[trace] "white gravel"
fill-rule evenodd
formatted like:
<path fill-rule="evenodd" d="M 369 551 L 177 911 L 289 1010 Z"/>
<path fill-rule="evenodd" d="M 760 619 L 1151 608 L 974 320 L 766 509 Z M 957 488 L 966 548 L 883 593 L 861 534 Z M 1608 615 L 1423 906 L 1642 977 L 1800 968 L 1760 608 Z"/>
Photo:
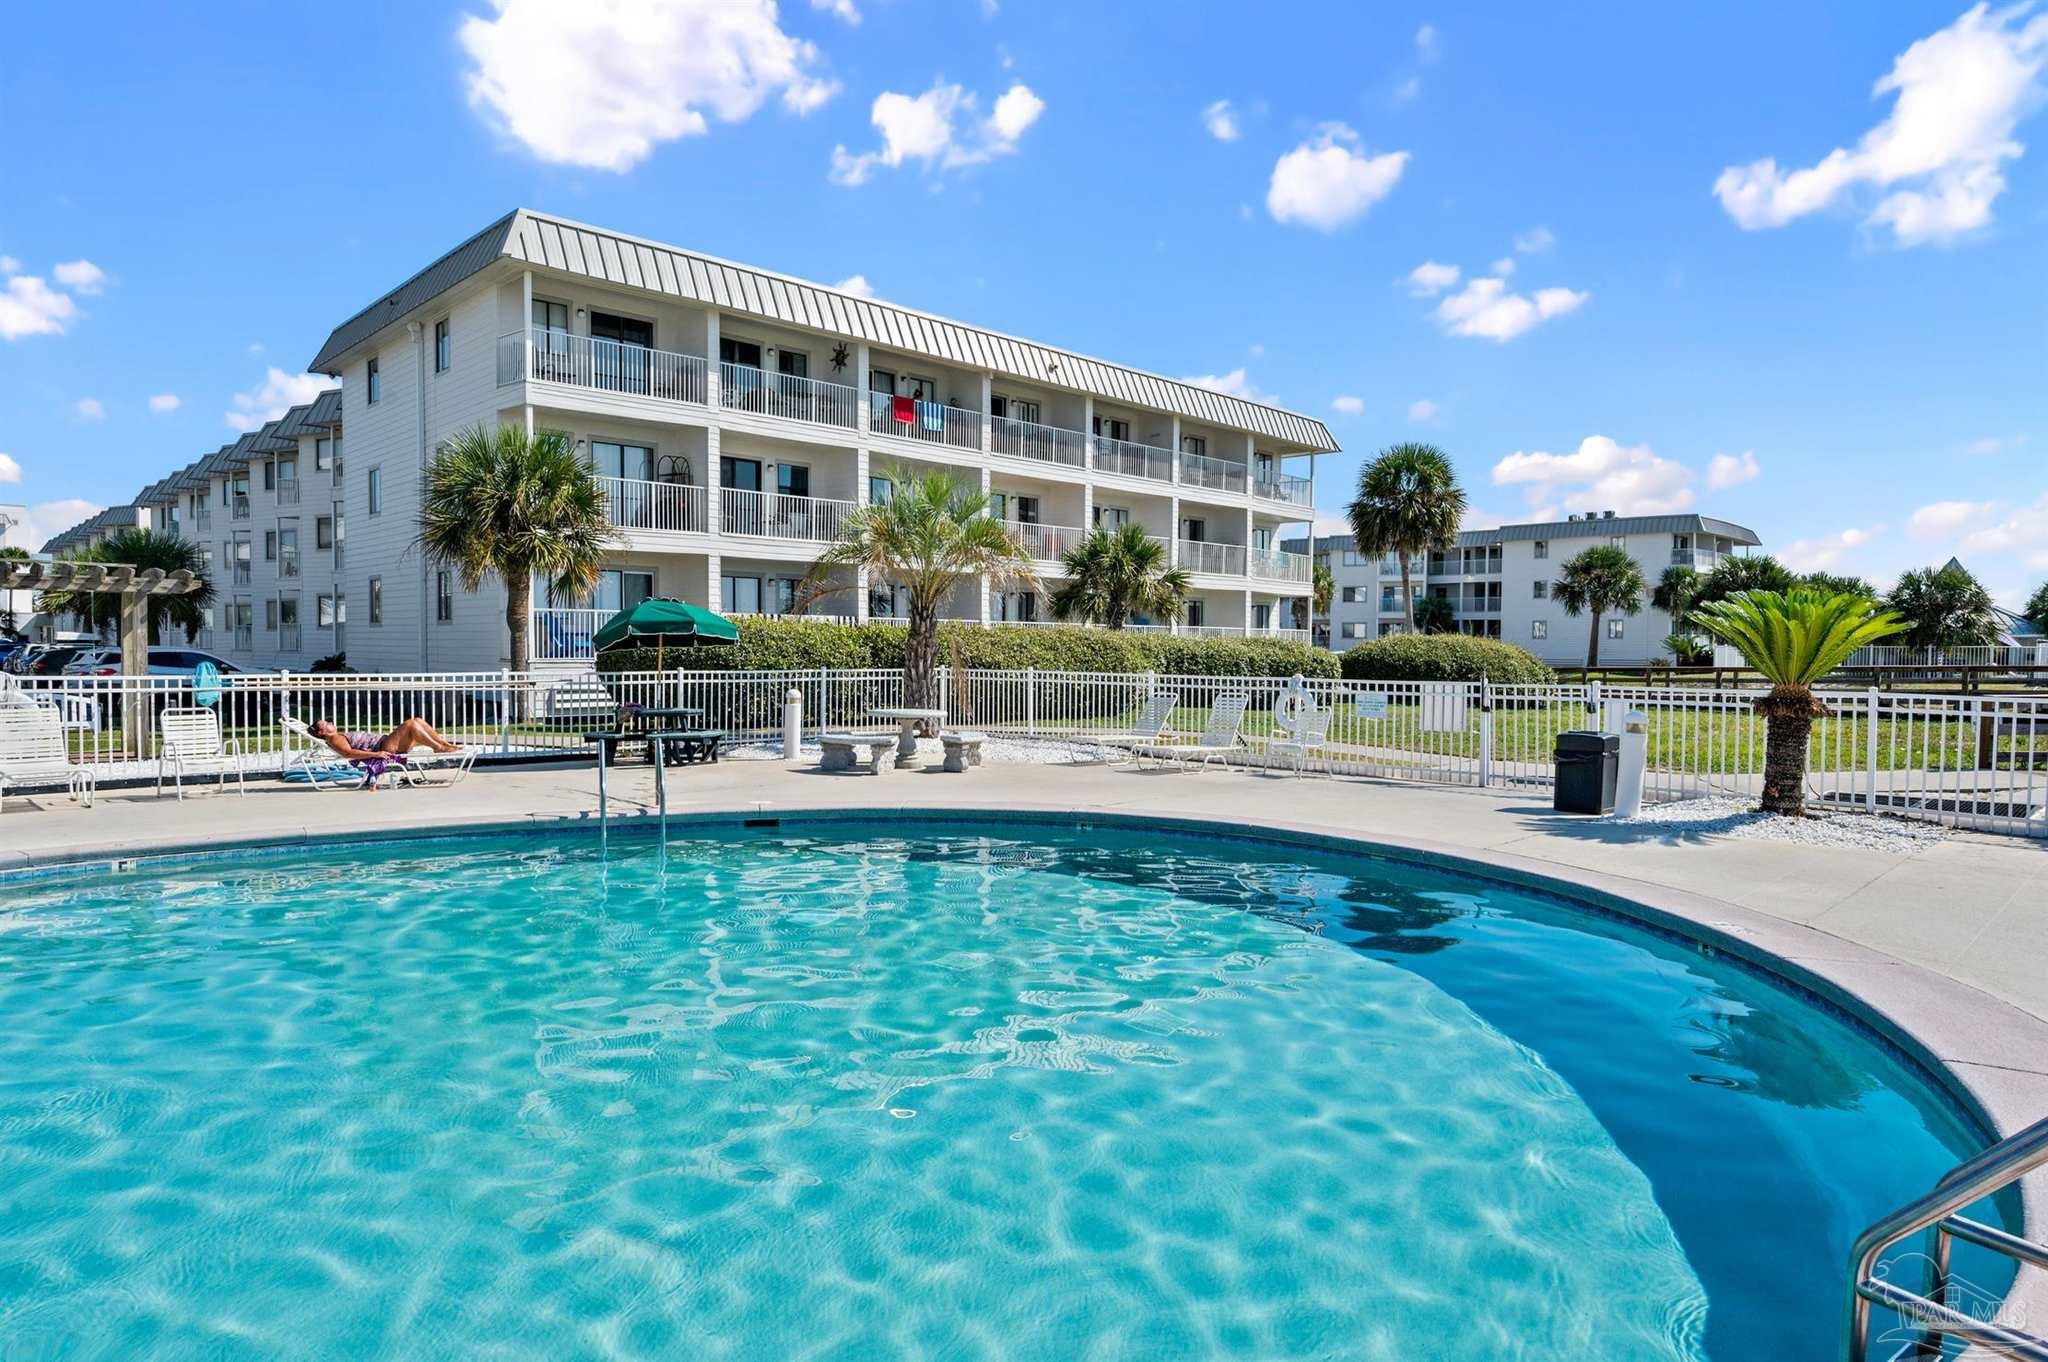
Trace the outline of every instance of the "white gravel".
<path fill-rule="evenodd" d="M 1752 797 L 1714 796 L 1648 806 L 1633 818 L 1604 820 L 1653 833 L 1665 832 L 1680 837 L 1715 836 L 1910 854 L 1949 835 L 1949 830 L 1939 825 L 1871 814 L 1828 812 L 1797 819 L 1759 812 Z"/>
<path fill-rule="evenodd" d="M 1077 749 L 1074 745 L 1056 740 L 1033 741 L 990 737 L 983 743 L 983 761 L 1010 764 L 1093 764 L 1092 749 Z M 721 748 L 721 759 L 783 761 L 781 742 L 778 738 L 770 741 L 754 741 Z M 935 739 L 920 739 L 919 759 L 935 764 L 944 759 L 943 743 Z M 807 742 L 801 747 L 799 760 L 814 763 L 822 758 L 822 751 L 815 742 Z"/>

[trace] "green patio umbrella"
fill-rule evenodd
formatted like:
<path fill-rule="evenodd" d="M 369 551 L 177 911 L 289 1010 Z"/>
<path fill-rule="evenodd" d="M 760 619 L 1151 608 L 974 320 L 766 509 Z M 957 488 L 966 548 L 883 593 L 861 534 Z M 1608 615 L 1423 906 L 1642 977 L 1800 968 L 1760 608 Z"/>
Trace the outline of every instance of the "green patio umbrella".
<path fill-rule="evenodd" d="M 739 638 L 735 623 L 707 609 L 669 598 L 648 598 L 614 615 L 594 632 L 592 642 L 595 653 L 623 646 L 643 646 L 651 639 L 657 646 L 657 670 L 662 669 L 667 642 L 676 641 L 680 647 L 701 644 L 735 644 Z"/>

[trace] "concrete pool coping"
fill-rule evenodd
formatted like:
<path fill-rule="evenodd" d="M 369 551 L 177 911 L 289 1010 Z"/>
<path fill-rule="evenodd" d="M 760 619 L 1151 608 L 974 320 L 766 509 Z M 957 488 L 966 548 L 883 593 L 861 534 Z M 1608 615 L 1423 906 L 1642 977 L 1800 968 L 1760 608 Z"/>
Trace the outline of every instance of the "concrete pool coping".
<path fill-rule="evenodd" d="M 933 822 L 1175 827 L 1212 836 L 1425 864 L 1533 890 L 1725 953 L 1847 1015 L 1916 1062 L 1982 1124 L 2004 1137 L 2048 1114 L 2048 1020 L 1962 981 L 1821 929 L 1668 883 L 1399 830 L 1344 827 L 1274 814 L 1266 799 L 1254 825 L 1245 810 L 1198 810 L 1145 801 L 1053 803 L 1010 797 L 993 806 L 974 799 L 972 788 L 946 781 L 943 799 L 919 798 L 898 784 L 822 781 L 833 797 L 816 804 L 747 798 L 762 789 L 710 790 L 686 785 L 682 776 L 672 790 L 671 831 L 680 835 L 762 819 L 793 825 L 899 818 Z M 110 861 L 180 859 L 228 848 L 287 850 L 304 844 L 358 844 L 463 835 L 564 831 L 594 837 L 598 830 L 593 809 L 573 800 L 560 810 L 469 809 L 443 796 L 414 792 L 390 797 L 413 805 L 398 817 L 375 826 L 346 828 L 295 818 L 225 829 L 85 842 L 72 837 L 25 850 L 0 851 L 0 886 L 77 865 L 104 869 Z M 2006 1300 L 2032 1320 L 2048 1319 L 2048 1273 L 2022 1265 Z M 2048 1169 L 2023 1182 L 2023 1221 L 2030 1238 L 2048 1240 Z M 637 836 L 656 821 L 642 799 L 614 794 L 613 827 Z M 297 790 L 327 812 L 345 814 L 352 803 Z M 786 780 L 798 774 L 772 767 L 766 772 Z M 15 814 L 0 814 L 0 831 L 12 825 Z"/>

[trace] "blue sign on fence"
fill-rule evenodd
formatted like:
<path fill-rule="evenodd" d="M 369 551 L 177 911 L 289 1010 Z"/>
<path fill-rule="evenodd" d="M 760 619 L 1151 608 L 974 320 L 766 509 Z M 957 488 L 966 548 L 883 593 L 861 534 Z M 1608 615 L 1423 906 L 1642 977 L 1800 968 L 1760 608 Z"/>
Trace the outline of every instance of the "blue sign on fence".
<path fill-rule="evenodd" d="M 1388 714 L 1388 696 L 1383 693 L 1362 693 L 1355 696 L 1355 710 L 1358 718 L 1368 720 L 1384 720 Z"/>

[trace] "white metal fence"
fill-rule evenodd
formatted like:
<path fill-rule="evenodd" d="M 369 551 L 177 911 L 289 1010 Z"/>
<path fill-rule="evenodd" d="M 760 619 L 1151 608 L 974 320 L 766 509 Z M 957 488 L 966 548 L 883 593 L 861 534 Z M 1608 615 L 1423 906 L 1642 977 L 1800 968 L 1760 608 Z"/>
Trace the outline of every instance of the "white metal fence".
<path fill-rule="evenodd" d="M 330 718 L 345 731 L 380 734 L 413 713 L 494 758 L 582 753 L 585 732 L 617 725 L 623 707 L 693 706 L 734 740 L 774 737 L 787 691 L 801 692 L 807 729 L 869 725 L 869 710 L 903 703 L 902 673 L 893 670 L 681 671 L 613 675 L 485 672 L 401 675 L 285 674 L 227 678 L 217 704 L 225 728 L 260 769 L 281 767 L 290 752 L 282 717 Z M 1617 726 L 1621 710 L 1638 709 L 1648 718 L 1647 798 L 1657 801 L 1711 794 L 1759 794 L 1766 724 L 1752 709 L 1757 690 L 1452 683 L 1310 681 L 1305 687 L 1334 713 L 1328 750 L 1313 765 L 1332 774 L 1548 792 L 1559 732 Z M 1815 722 L 1808 750 L 1808 798 L 1824 810 L 1895 814 L 1991 832 L 2048 837 L 2048 698 L 1844 690 L 1821 693 L 1829 713 Z M 1176 691 L 1175 731 L 1198 732 L 1219 695 L 1249 693 L 1244 763 L 1260 764 L 1283 679 L 941 669 L 938 682 L 951 722 L 1001 734 L 1069 742 L 1128 729 L 1148 694 Z M 194 703 L 190 682 L 182 677 L 19 677 L 6 700 L 55 705 L 63 715 L 73 758 L 105 780 L 154 774 L 155 716 L 164 706 Z"/>
<path fill-rule="evenodd" d="M 1951 667 L 1970 666 L 1985 667 L 2048 666 L 2048 642 L 2029 645 L 1972 646 L 1948 648 L 1916 648 L 1894 645 L 1871 645 L 1857 650 L 1844 665 L 1848 667 Z"/>

